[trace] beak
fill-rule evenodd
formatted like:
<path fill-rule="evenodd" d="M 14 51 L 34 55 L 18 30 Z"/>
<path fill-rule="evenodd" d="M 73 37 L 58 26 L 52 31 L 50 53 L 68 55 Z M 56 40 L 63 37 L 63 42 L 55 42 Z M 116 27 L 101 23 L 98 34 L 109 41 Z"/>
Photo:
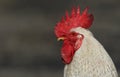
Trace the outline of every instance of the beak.
<path fill-rule="evenodd" d="M 58 41 L 66 39 L 63 37 L 59 37 L 57 40 Z"/>

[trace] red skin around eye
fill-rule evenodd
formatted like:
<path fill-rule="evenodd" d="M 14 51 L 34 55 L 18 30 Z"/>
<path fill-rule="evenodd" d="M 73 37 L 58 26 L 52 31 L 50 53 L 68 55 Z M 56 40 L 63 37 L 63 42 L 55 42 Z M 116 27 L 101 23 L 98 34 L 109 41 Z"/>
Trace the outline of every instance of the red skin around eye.
<path fill-rule="evenodd" d="M 67 64 L 71 63 L 72 60 L 74 55 L 75 51 L 79 49 L 82 43 L 82 39 L 84 38 L 77 38 L 77 35 L 75 34 L 71 35 L 70 33 L 70 36 L 68 38 L 64 40 L 63 45 L 61 51 L 61 56 L 64 63 Z M 70 37 L 71 37 L 71 38 L 70 39 Z"/>

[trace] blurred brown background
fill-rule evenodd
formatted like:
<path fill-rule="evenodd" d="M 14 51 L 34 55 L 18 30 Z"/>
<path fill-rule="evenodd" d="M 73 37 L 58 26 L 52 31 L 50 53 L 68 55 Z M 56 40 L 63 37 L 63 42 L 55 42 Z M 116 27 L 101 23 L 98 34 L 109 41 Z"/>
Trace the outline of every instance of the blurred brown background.
<path fill-rule="evenodd" d="M 118 71 L 120 71 L 120 19 L 120 0 L 0 0 L 0 77 L 63 77 L 63 72 L 64 64 L 62 64 L 60 57 L 60 53 L 61 43 L 57 42 L 54 33 L 54 27 L 56 23 L 60 20 L 61 16 L 63 16 L 66 9 L 70 10 L 70 8 L 74 5 L 80 5 L 83 11 L 83 9 L 87 6 L 91 7 L 90 8 L 90 13 L 91 11 L 94 15 L 95 19 L 93 24 L 91 28 L 90 28 L 92 32 L 93 32 L 95 36 L 104 46 L 112 58 L 116 66 Z"/>

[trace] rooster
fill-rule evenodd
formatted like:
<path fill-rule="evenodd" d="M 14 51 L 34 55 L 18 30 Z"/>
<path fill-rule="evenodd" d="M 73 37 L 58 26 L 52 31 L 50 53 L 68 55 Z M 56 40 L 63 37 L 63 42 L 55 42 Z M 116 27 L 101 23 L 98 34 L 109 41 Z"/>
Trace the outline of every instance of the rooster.
<path fill-rule="evenodd" d="M 102 45 L 95 39 L 93 35 L 88 29 L 91 26 L 94 19 L 94 16 L 92 14 L 88 14 L 88 8 L 84 8 L 86 9 L 81 13 L 80 11 L 80 7 L 77 7 L 72 9 L 71 15 L 68 14 L 68 12 L 66 12 L 66 16 L 62 18 L 62 20 L 56 24 L 55 29 L 55 35 L 57 36 L 58 40 L 63 40 L 63 44 L 61 50 L 61 56 L 63 63 L 65 63 L 64 73 L 64 77 L 118 77 L 118 75 L 116 69 L 112 60 Z"/>

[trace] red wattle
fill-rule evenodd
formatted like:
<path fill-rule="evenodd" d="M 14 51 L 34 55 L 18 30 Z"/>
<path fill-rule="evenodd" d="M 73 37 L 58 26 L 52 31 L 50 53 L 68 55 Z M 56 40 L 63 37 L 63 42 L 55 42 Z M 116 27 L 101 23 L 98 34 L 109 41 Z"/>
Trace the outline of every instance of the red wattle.
<path fill-rule="evenodd" d="M 71 62 L 75 51 L 74 48 L 70 43 L 70 41 L 66 40 L 65 40 L 62 47 L 61 51 L 61 55 L 62 59 L 65 64 L 69 64 Z"/>

